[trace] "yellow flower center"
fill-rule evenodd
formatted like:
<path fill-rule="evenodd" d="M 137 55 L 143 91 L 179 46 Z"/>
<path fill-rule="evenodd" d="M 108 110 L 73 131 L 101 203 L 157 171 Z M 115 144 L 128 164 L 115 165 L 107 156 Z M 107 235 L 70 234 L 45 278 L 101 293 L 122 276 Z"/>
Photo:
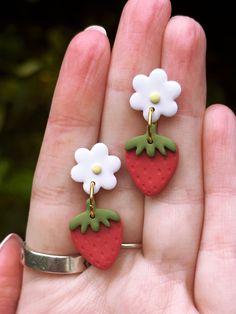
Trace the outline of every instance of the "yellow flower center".
<path fill-rule="evenodd" d="M 101 173 L 102 172 L 102 168 L 99 164 L 95 164 L 91 166 L 93 167 L 91 169 L 93 173 L 97 175 Z"/>
<path fill-rule="evenodd" d="M 149 97 L 150 101 L 154 104 L 156 104 L 160 102 L 160 93 L 158 92 L 154 92 L 150 94 Z"/>

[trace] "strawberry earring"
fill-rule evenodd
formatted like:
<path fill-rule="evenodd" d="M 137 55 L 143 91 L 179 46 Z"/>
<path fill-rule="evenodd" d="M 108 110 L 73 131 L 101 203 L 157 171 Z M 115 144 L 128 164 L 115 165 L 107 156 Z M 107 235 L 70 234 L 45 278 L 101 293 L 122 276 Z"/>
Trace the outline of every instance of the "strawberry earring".
<path fill-rule="evenodd" d="M 111 209 L 97 208 L 95 200 L 95 194 L 99 191 L 101 187 L 108 190 L 113 189 L 117 183 L 114 173 L 120 169 L 121 163 L 119 158 L 108 154 L 108 149 L 106 145 L 102 143 L 97 143 L 89 150 L 85 148 L 79 148 L 75 153 L 75 159 L 78 164 L 73 167 L 71 171 L 71 178 L 77 182 L 83 182 L 83 189 L 89 196 L 86 202 L 86 209 L 81 213 L 70 221 L 69 226 L 71 233 L 72 240 L 75 246 L 80 253 L 89 263 L 98 268 L 103 269 L 107 269 L 112 266 L 120 250 L 122 241 L 122 228 L 119 214 Z"/>
<path fill-rule="evenodd" d="M 148 122 L 146 134 L 130 139 L 126 144 L 126 160 L 127 168 L 133 180 L 137 186 L 145 195 L 152 196 L 156 195 L 161 192 L 168 183 L 174 174 L 178 163 L 178 149 L 176 144 L 173 140 L 158 134 L 156 124 L 162 114 L 167 117 L 173 117 L 176 113 L 178 108 L 175 99 L 181 94 L 181 86 L 175 81 L 168 81 L 166 72 L 162 69 L 154 69 L 148 77 L 141 74 L 134 77 L 133 82 L 133 87 L 136 92 L 130 97 L 130 104 L 133 109 L 143 111 L 143 118 Z"/>

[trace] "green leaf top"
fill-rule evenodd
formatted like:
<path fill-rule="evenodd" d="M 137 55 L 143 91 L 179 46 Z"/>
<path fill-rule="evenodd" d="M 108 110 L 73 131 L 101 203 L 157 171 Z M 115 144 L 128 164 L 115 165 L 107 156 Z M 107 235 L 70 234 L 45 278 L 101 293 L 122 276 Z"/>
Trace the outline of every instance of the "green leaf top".
<path fill-rule="evenodd" d="M 119 221 L 120 217 L 118 213 L 110 209 L 108 209 L 96 208 L 96 204 L 94 204 L 94 210 L 95 216 L 93 219 L 90 215 L 89 198 L 86 203 L 86 210 L 75 217 L 70 221 L 69 226 L 70 230 L 72 231 L 78 228 L 79 226 L 81 229 L 81 233 L 85 233 L 87 230 L 89 226 L 90 226 L 93 231 L 98 232 L 100 228 L 100 223 L 103 223 L 106 227 L 110 227 L 110 221 L 108 220 Z"/>
<path fill-rule="evenodd" d="M 166 149 L 167 149 L 173 152 L 176 152 L 176 147 L 177 149 L 175 142 L 168 138 L 157 134 L 155 124 L 152 124 L 151 129 L 152 136 L 153 142 L 151 143 L 148 142 L 148 133 L 147 131 L 144 135 L 138 136 L 133 138 L 127 142 L 125 147 L 127 151 L 134 149 L 136 149 L 136 154 L 140 156 L 144 149 L 149 157 L 154 157 L 156 153 L 156 151 L 159 151 L 164 157 L 167 153 Z"/>

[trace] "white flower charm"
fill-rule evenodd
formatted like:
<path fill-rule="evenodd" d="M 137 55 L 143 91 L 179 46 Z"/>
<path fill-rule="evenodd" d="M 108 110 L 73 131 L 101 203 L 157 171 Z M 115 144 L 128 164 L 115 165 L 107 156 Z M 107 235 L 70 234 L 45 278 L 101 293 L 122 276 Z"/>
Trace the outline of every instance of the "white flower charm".
<path fill-rule="evenodd" d="M 112 155 L 108 155 L 108 149 L 106 145 L 102 143 L 97 143 L 89 150 L 85 148 L 80 148 L 76 150 L 75 155 L 75 159 L 78 164 L 71 169 L 71 178 L 77 182 L 83 182 L 83 188 L 86 193 L 90 194 L 90 184 L 93 180 L 95 182 L 94 193 L 97 193 L 101 187 L 108 190 L 112 189 L 117 185 L 117 180 L 113 173 L 117 172 L 121 166 L 121 160 L 117 157 Z"/>
<path fill-rule="evenodd" d="M 152 115 L 152 122 L 156 122 L 162 114 L 163 116 L 170 117 L 176 114 L 178 107 L 174 99 L 180 95 L 181 91 L 181 86 L 175 81 L 168 81 L 166 72 L 162 69 L 157 68 L 150 73 L 149 77 L 141 74 L 134 77 L 133 82 L 133 87 L 136 92 L 131 96 L 130 100 L 130 104 L 133 109 L 138 110 L 143 110 L 143 115 L 145 120 L 148 121 L 148 116 L 149 108 L 153 107 L 155 109 Z"/>

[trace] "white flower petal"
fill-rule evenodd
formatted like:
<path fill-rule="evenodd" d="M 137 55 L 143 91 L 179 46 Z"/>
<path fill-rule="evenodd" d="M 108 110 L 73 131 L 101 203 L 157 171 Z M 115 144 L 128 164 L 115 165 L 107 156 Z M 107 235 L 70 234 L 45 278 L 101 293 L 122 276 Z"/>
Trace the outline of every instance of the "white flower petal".
<path fill-rule="evenodd" d="M 155 69 L 150 73 L 149 77 L 151 81 L 159 85 L 161 83 L 163 83 L 167 81 L 167 75 L 165 71 L 163 69 L 158 68 L 156 69 Z"/>
<path fill-rule="evenodd" d="M 181 91 L 181 87 L 179 83 L 175 81 L 169 81 L 164 84 L 164 86 L 166 95 L 170 96 L 169 97 L 169 98 L 174 99 L 178 97 L 180 95 Z"/>
<path fill-rule="evenodd" d="M 87 170 L 86 167 L 81 167 L 81 164 L 74 166 L 71 170 L 71 177 L 74 181 L 79 182 L 84 182 L 84 181 L 86 177 Z"/>
<path fill-rule="evenodd" d="M 94 192 L 95 194 L 99 192 L 100 188 L 102 187 L 101 182 L 100 180 L 96 180 L 95 178 L 94 183 L 95 181 Z"/>
<path fill-rule="evenodd" d="M 161 108 L 157 106 L 155 109 L 155 111 L 153 113 L 152 118 L 152 122 L 156 122 L 160 117 L 161 113 Z M 154 106 L 148 106 L 143 112 L 143 116 L 146 121 L 148 122 L 148 116 L 149 108 Z"/>
<path fill-rule="evenodd" d="M 86 180 L 83 185 L 83 190 L 88 194 L 90 194 L 90 186 L 92 181 L 96 182 L 95 183 L 94 190 L 94 194 L 95 194 L 99 191 L 101 187 L 101 183 L 97 180 L 96 181 L 94 180 Z"/>
<path fill-rule="evenodd" d="M 83 184 L 83 188 L 86 193 L 89 194 L 90 194 L 90 183 L 92 182 L 88 181 L 85 181 Z"/>
<path fill-rule="evenodd" d="M 165 106 L 164 104 L 161 110 L 161 114 L 167 117 L 171 117 L 175 115 L 177 113 L 178 107 L 176 102 L 174 101 L 169 101 L 171 102 L 166 102 Z"/>
<path fill-rule="evenodd" d="M 115 176 L 112 174 L 110 175 L 108 175 L 104 177 L 101 183 L 101 185 L 104 189 L 109 190 L 113 189 L 116 185 L 117 184 L 117 180 Z"/>
<path fill-rule="evenodd" d="M 88 159 L 90 155 L 90 151 L 88 149 L 84 148 L 80 148 L 76 150 L 75 153 L 75 159 L 77 163 L 83 162 L 88 160 Z"/>
<path fill-rule="evenodd" d="M 142 74 L 138 74 L 140 75 L 136 75 L 133 80 L 133 84 L 132 84 L 135 91 L 143 93 L 141 92 L 145 91 L 147 84 L 148 86 L 148 81 L 149 81 L 147 76 Z"/>
<path fill-rule="evenodd" d="M 144 110 L 146 106 L 145 106 L 148 101 L 147 97 L 144 97 L 146 96 L 140 93 L 136 93 L 132 94 L 132 95 L 130 99 L 130 104 L 133 109 L 138 110 Z"/>
<path fill-rule="evenodd" d="M 109 170 L 113 173 L 117 172 L 120 168 L 121 166 L 121 162 L 119 158 L 115 156 L 111 155 L 107 157 L 107 161 L 109 168 Z"/>
<path fill-rule="evenodd" d="M 108 155 L 108 149 L 106 145 L 102 143 L 98 143 L 96 144 L 92 147 L 91 152 L 93 157 L 93 161 L 95 162 L 98 161 L 102 159 Z"/>

